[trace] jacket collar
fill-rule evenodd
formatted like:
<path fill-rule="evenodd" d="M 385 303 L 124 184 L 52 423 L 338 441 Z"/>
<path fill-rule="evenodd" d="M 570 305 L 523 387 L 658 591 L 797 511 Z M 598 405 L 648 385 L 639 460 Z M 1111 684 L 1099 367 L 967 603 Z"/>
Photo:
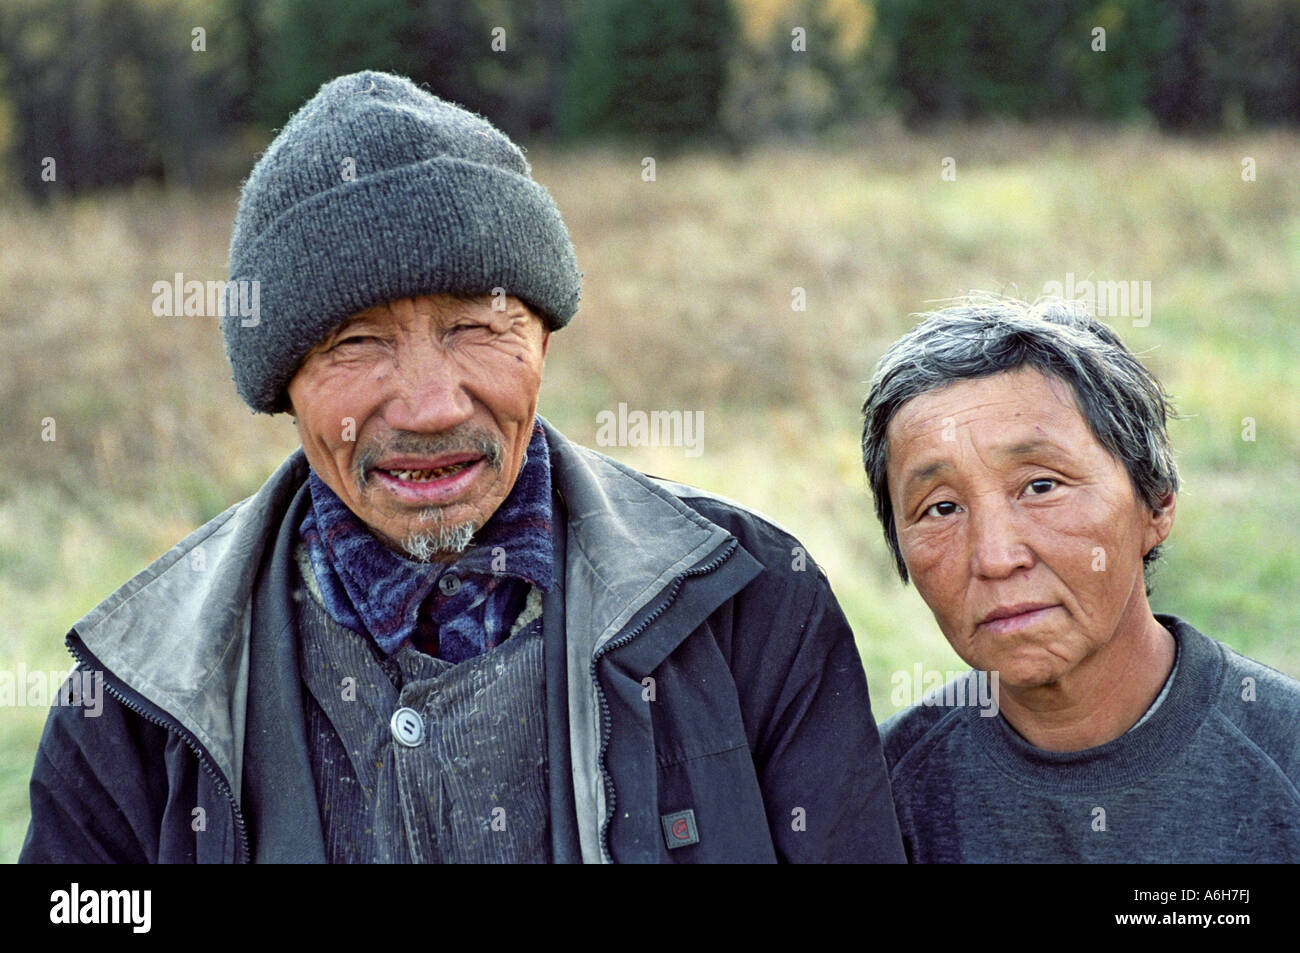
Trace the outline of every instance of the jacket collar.
<path fill-rule="evenodd" d="M 191 534 L 78 621 L 68 636 L 70 647 L 78 637 L 111 677 L 181 724 L 204 747 L 237 796 L 241 790 L 241 765 L 244 739 L 253 594 L 265 551 L 273 544 L 281 520 L 309 471 L 301 448 L 288 458 L 254 496 L 236 504 Z"/>
<path fill-rule="evenodd" d="M 552 455 L 553 480 L 567 511 L 567 543 L 565 577 L 566 613 L 573 653 L 587 659 L 627 626 L 666 586 L 733 539 L 727 531 L 706 519 L 658 483 L 612 459 L 571 442 L 543 420 Z"/>

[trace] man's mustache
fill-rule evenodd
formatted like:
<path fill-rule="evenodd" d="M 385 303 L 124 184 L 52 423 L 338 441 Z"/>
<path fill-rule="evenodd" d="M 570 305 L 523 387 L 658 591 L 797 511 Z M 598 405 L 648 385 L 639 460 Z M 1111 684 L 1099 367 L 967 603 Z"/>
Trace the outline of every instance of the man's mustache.
<path fill-rule="evenodd" d="M 395 455 L 434 456 L 442 454 L 468 452 L 482 456 L 491 467 L 499 472 L 503 465 L 504 452 L 500 443 L 488 432 L 480 428 L 467 426 L 439 434 L 423 434 L 405 431 L 395 431 L 382 440 L 369 441 L 359 449 L 353 466 L 358 487 L 365 491 L 371 474 L 379 460 Z"/>

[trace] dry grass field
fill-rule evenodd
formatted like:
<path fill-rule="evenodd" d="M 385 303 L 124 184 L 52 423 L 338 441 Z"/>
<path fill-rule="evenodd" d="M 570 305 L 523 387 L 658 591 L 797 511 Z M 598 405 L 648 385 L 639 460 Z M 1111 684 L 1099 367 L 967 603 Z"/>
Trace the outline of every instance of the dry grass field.
<path fill-rule="evenodd" d="M 1035 298 L 1049 281 L 1150 281 L 1151 320 L 1108 319 L 1164 380 L 1185 417 L 1172 430 L 1185 485 L 1152 602 L 1265 663 L 1299 677 L 1300 479 L 1300 335 L 1295 302 L 1300 301 L 1300 136 L 1271 133 L 1231 140 L 1179 140 L 1139 130 L 991 127 L 909 134 L 872 129 L 815 146 L 769 147 L 742 160 L 708 153 L 658 158 L 654 182 L 643 181 L 641 155 L 608 152 L 532 153 L 536 176 L 550 188 L 571 227 L 585 279 L 580 315 L 552 340 L 540 411 L 573 439 L 595 446 L 599 412 L 618 408 L 703 412 L 703 453 L 690 457 L 680 448 L 599 448 L 643 470 L 707 488 L 764 512 L 798 536 L 826 571 L 857 634 L 878 719 L 891 714 L 891 672 L 960 668 L 918 596 L 893 576 L 859 463 L 859 406 L 878 355 L 915 320 L 908 315 L 975 288 Z M 84 612 L 194 528 L 258 487 L 297 442 L 289 418 L 255 417 L 237 400 L 214 318 L 153 316 L 151 285 L 173 277 L 222 279 L 236 194 L 184 195 L 141 189 L 37 207 L 10 195 L 0 211 L 0 672 L 60 670 L 70 666 L 62 636 Z M 0 707 L 0 860 L 15 859 L 27 822 L 27 779 L 46 711 L 41 706 Z M 940 178 L 943 157 L 955 159 L 955 181 Z M 1257 181 L 1242 181 L 1245 157 L 1254 159 Z M 804 289 L 806 311 L 793 309 L 795 289 Z"/>

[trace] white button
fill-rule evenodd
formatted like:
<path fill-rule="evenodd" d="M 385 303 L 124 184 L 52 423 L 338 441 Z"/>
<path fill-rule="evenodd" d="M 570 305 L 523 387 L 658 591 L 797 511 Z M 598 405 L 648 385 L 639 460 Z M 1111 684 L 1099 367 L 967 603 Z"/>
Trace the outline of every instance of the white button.
<path fill-rule="evenodd" d="M 396 741 L 407 747 L 417 747 L 422 743 L 424 736 L 424 721 L 420 714 L 412 708 L 402 707 L 395 711 L 390 721 L 390 729 Z"/>

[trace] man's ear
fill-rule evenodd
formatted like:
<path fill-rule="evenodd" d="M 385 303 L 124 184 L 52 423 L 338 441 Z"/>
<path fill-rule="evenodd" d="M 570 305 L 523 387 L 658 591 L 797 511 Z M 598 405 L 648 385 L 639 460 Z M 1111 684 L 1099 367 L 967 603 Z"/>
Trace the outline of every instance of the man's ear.
<path fill-rule="evenodd" d="M 548 352 L 549 340 L 551 332 L 549 329 L 544 327 L 542 343 L 542 357 L 544 361 Z"/>

